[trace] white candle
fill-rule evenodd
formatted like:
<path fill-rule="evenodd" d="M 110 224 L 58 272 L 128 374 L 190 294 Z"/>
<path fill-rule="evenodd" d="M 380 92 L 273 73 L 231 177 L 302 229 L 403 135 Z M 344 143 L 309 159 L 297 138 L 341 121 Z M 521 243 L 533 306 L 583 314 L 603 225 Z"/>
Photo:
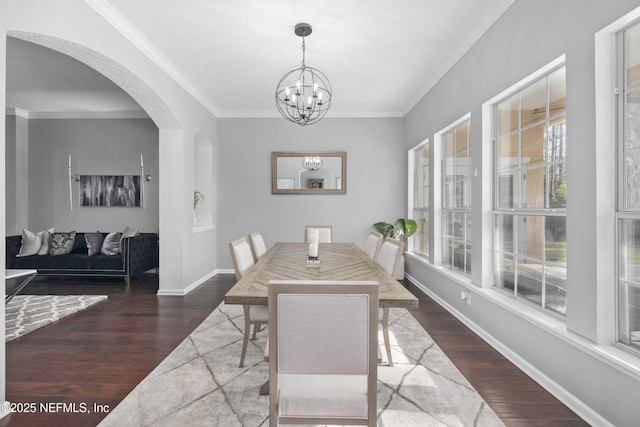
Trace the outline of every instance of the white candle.
<path fill-rule="evenodd" d="M 318 256 L 318 244 L 311 243 L 310 245 L 309 243 L 309 257 L 317 258 L 316 257 Z"/>
<path fill-rule="evenodd" d="M 310 242 L 317 245 L 319 242 L 319 231 L 316 229 L 314 229 L 310 231 Z"/>

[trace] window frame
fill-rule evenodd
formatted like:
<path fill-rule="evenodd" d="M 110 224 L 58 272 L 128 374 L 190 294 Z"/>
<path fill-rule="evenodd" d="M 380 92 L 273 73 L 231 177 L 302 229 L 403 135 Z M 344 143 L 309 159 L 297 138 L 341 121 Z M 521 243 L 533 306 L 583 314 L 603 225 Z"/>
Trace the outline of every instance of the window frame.
<path fill-rule="evenodd" d="M 626 35 L 627 31 L 640 27 L 640 19 L 636 19 L 618 30 L 615 36 L 616 49 L 615 62 L 616 73 L 615 132 L 616 165 L 615 218 L 614 232 L 615 246 L 615 306 L 615 343 L 629 351 L 640 354 L 640 343 L 632 344 L 629 310 L 629 287 L 638 288 L 636 292 L 640 295 L 640 279 L 624 278 L 622 273 L 623 255 L 627 246 L 626 241 L 622 236 L 622 223 L 629 220 L 634 221 L 640 221 L 640 205 L 631 208 L 627 204 L 628 189 L 626 156 L 627 152 L 627 119 L 628 111 L 627 92 L 640 89 L 640 82 L 627 88 L 627 56 Z M 634 151 L 640 150 L 637 146 Z"/>
<path fill-rule="evenodd" d="M 431 246 L 430 242 L 431 234 L 431 221 L 429 220 L 431 207 L 430 198 L 432 178 L 431 150 L 430 139 L 428 138 L 408 150 L 408 217 L 415 220 L 418 225 L 418 228 L 414 235 L 408 239 L 408 251 L 417 256 L 428 260 L 431 253 Z M 427 159 L 428 163 L 427 167 L 428 173 L 428 184 L 422 186 L 424 206 L 416 207 L 416 196 L 418 189 L 416 186 L 421 182 L 417 179 L 416 160 L 416 155 L 418 151 L 423 151 L 426 145 L 428 148 L 428 155 L 420 158 Z M 426 218 L 426 227 L 422 228 L 423 231 L 422 236 L 424 240 L 426 249 L 424 252 L 416 250 L 416 240 L 421 237 L 420 232 L 421 228 L 418 220 L 415 216 L 415 210 L 419 210 L 423 212 L 423 218 Z M 424 192 L 424 188 L 427 188 L 427 193 L 425 198 Z"/>
<path fill-rule="evenodd" d="M 438 185 L 440 189 L 441 196 L 438 207 L 440 220 L 438 224 L 441 244 L 439 250 L 439 264 L 447 269 L 471 277 L 472 251 L 471 235 L 472 219 L 472 170 L 471 113 L 467 113 L 436 134 L 436 139 L 438 159 L 441 166 L 438 176 L 439 180 Z M 452 182 L 447 175 L 447 162 L 451 159 L 456 160 L 457 130 L 466 125 L 466 147 L 465 151 L 468 160 L 467 173 L 462 179 L 463 186 L 467 185 L 468 195 L 468 206 L 458 206 L 457 200 L 451 207 L 447 200 L 451 194 L 447 191 L 447 187 Z M 460 239 L 456 239 L 455 226 L 455 220 L 450 221 L 453 229 L 450 235 L 451 247 L 448 246 L 446 224 L 446 217 L 454 218 L 459 215 L 463 216 L 462 236 L 463 254 L 463 269 L 455 266 L 455 250 L 456 242 L 460 243 Z M 446 143 L 446 136 L 453 131 L 454 157 L 448 157 L 444 147 Z M 452 180 L 457 192 L 458 179 Z M 447 249 L 450 249 L 450 259 L 446 259 L 448 253 Z M 454 176 L 458 177 L 457 172 Z"/>
<path fill-rule="evenodd" d="M 549 166 L 560 165 L 564 168 L 564 182 L 566 183 L 567 148 L 566 135 L 566 102 L 563 113 L 551 114 L 549 76 L 566 66 L 563 56 L 491 100 L 490 108 L 491 114 L 491 159 L 492 169 L 491 186 L 492 190 L 491 227 L 492 236 L 491 243 L 492 264 L 491 273 L 491 287 L 519 301 L 523 301 L 544 312 L 566 321 L 566 280 L 567 274 L 566 253 L 566 201 L 563 207 L 551 207 L 550 190 L 546 185 L 549 181 Z M 517 164 L 509 167 L 513 172 L 511 198 L 512 202 L 511 206 L 502 206 L 500 198 L 500 180 L 505 176 L 501 174 L 499 145 L 500 137 L 513 134 L 517 136 Z M 546 249 L 546 227 L 547 219 L 553 217 L 565 217 L 565 235 L 564 264 L 547 260 Z M 525 91 L 545 81 L 546 98 L 545 103 L 545 118 L 522 124 L 522 98 Z M 564 313 L 547 308 L 546 281 L 546 266 L 564 267 Z M 543 159 L 540 165 L 533 167 L 522 165 L 522 134 L 543 125 Z M 528 298 L 518 293 L 518 265 L 524 265 L 526 259 L 537 260 L 540 265 L 540 293 Z M 539 259 L 531 257 L 526 248 L 521 255 L 520 247 L 526 245 L 518 236 L 519 227 L 525 229 L 519 222 L 524 216 L 523 225 L 528 217 L 541 218 Z M 526 207 L 521 204 L 526 201 L 522 196 L 527 173 L 544 168 L 543 207 Z M 499 126 L 499 105 L 516 96 L 518 103 L 517 108 L 518 114 L 516 126 L 501 136 Z M 547 153 L 547 132 L 560 123 L 564 124 L 561 136 L 564 140 L 564 154 L 561 162 L 550 162 Z M 499 219 L 511 217 L 512 242 L 511 253 L 499 246 L 498 238 L 500 234 Z M 512 290 L 506 288 L 499 282 L 502 272 L 500 261 L 506 258 L 514 263 Z M 566 75 L 565 73 L 564 88 L 566 99 Z M 532 301 L 539 296 L 540 303 Z"/>

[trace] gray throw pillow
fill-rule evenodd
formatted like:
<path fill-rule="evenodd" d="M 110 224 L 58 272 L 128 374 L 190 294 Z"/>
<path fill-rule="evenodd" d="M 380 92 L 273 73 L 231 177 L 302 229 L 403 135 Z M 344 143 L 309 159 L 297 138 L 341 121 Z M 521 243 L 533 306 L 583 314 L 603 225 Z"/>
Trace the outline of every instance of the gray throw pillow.
<path fill-rule="evenodd" d="M 32 232 L 23 228 L 22 233 L 22 240 L 21 247 L 18 254 L 15 256 L 22 257 L 36 255 L 40 249 L 42 245 L 42 238 L 43 232 Z"/>
<path fill-rule="evenodd" d="M 133 229 L 128 226 L 126 226 L 122 233 L 120 243 L 120 251 L 122 254 L 123 250 L 124 240 L 126 238 L 132 237 L 139 236 L 140 232 L 136 229 Z"/>
<path fill-rule="evenodd" d="M 85 239 L 88 250 L 88 256 L 94 255 L 100 253 L 103 245 L 104 236 L 99 231 L 94 233 L 85 233 Z"/>
<path fill-rule="evenodd" d="M 111 232 L 105 237 L 102 245 L 101 252 L 106 255 L 116 255 L 120 253 L 120 245 L 119 245 L 121 237 L 121 233 L 117 232 Z"/>
<path fill-rule="evenodd" d="M 50 244 L 50 239 L 51 235 L 54 231 L 54 227 L 49 229 L 42 232 L 42 244 L 38 252 L 38 255 L 45 255 L 49 254 Z"/>
<path fill-rule="evenodd" d="M 60 233 L 52 233 L 50 239 L 50 254 L 56 256 L 67 254 L 71 252 L 73 248 L 75 239 L 76 231 L 70 231 L 72 232 Z"/>

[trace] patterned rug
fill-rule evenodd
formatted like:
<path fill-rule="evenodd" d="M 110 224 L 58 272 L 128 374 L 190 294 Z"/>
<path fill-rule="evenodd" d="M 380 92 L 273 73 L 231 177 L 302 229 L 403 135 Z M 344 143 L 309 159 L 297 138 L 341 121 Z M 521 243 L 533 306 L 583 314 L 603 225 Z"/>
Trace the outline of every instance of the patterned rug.
<path fill-rule="evenodd" d="M 11 300 L 5 307 L 5 327 L 6 329 L 5 342 L 10 341 L 44 326 L 48 324 L 52 323 L 107 299 L 107 295 L 79 295 L 63 296 L 41 295 L 18 295 Z"/>
<path fill-rule="evenodd" d="M 222 304 L 117 406 L 99 425 L 103 427 L 120 426 L 268 426 L 268 396 L 259 395 L 259 390 L 268 377 L 268 363 L 264 362 L 263 351 L 267 336 L 266 330 L 259 333 L 256 341 L 250 341 L 244 368 L 238 368 L 244 326 L 241 306 Z M 383 360 L 378 369 L 378 426 L 503 426 L 502 422 L 409 312 L 404 309 L 390 309 L 390 330 L 394 367 L 389 367 L 386 362 L 386 353 L 382 351 Z"/>

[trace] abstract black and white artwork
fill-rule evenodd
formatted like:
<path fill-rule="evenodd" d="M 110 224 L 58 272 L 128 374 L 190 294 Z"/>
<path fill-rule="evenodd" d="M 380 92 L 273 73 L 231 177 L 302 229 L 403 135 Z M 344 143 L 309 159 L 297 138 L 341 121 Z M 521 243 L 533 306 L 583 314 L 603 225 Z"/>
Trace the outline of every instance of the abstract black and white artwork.
<path fill-rule="evenodd" d="M 80 175 L 80 207 L 141 207 L 140 175 Z"/>

